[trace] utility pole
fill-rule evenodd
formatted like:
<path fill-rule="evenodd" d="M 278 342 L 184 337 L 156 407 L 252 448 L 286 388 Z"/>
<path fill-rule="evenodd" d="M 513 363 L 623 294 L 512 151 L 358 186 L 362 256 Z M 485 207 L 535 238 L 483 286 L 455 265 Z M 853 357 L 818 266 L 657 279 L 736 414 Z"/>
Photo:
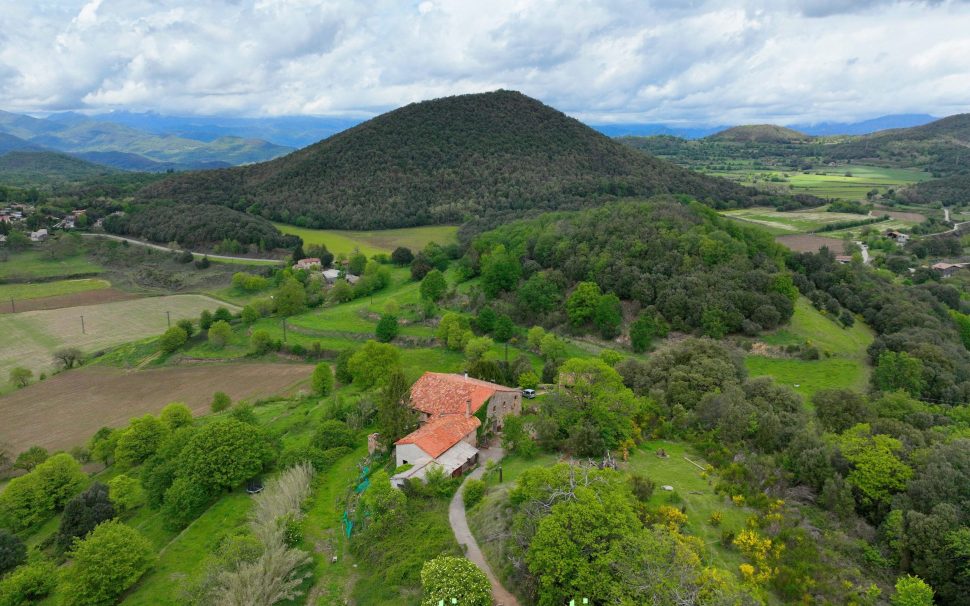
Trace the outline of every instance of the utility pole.
<path fill-rule="evenodd" d="M 284 317 L 282 321 L 283 337 L 283 341 L 285 344 L 286 340 L 286 320 Z"/>
<path fill-rule="evenodd" d="M 171 328 L 171 324 L 170 311 L 166 311 L 167 318 L 167 322 L 168 328 Z"/>
<path fill-rule="evenodd" d="M 86 334 L 85 329 L 85 327 L 83 315 L 80 316 L 80 317 L 82 332 L 82 334 Z"/>
<path fill-rule="evenodd" d="M 10 300 L 11 308 L 11 313 L 16 313 L 14 300 L 11 296 Z"/>

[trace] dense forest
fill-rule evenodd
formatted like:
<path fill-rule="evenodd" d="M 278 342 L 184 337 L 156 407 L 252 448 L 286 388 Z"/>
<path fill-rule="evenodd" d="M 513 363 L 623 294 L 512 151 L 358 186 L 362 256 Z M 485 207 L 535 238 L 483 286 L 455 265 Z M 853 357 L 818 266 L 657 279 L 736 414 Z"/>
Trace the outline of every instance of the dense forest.
<path fill-rule="evenodd" d="M 921 204 L 940 202 L 946 206 L 957 206 L 965 204 L 968 200 L 967 193 L 970 189 L 970 173 L 964 172 L 941 178 L 914 184 L 897 193 L 897 197 L 906 202 Z"/>
<path fill-rule="evenodd" d="M 105 218 L 104 227 L 106 231 L 113 234 L 133 236 L 161 243 L 175 242 L 184 247 L 196 247 L 225 242 L 233 243 L 232 247 L 224 252 L 242 252 L 246 249 L 263 251 L 278 248 L 294 248 L 299 242 L 298 237 L 282 235 L 269 221 L 218 205 L 164 205 L 154 204 L 149 206 L 135 207 L 128 213 L 111 215 Z"/>
<path fill-rule="evenodd" d="M 517 92 L 499 91 L 491 93 L 457 96 L 413 104 L 394 110 L 283 158 L 251 166 L 179 175 L 145 188 L 141 200 L 169 200 L 193 204 L 218 204 L 291 224 L 324 228 L 367 229 L 464 222 L 478 218 L 493 226 L 505 218 L 546 210 L 577 209 L 620 197 L 675 193 L 687 194 L 718 208 L 782 203 L 725 180 L 702 176 L 655 158 L 636 153 L 562 113 Z"/>
<path fill-rule="evenodd" d="M 506 302 L 519 320 L 553 325 L 567 320 L 576 329 L 595 324 L 607 339 L 617 334 L 615 309 L 621 300 L 632 304 L 629 315 L 639 308 L 643 321 L 652 325 L 655 332 L 666 326 L 679 331 L 700 332 L 717 337 L 741 331 L 751 334 L 783 324 L 792 315 L 795 290 L 783 262 L 783 250 L 764 232 L 724 219 L 702 204 L 667 197 L 645 202 L 620 202 L 574 214 L 549 214 L 532 220 L 518 221 L 483 235 L 475 241 L 463 261 L 468 272 L 481 274 L 485 293 Z M 611 305 L 598 299 L 612 297 L 618 300 Z M 600 316 L 612 316 L 612 322 Z"/>

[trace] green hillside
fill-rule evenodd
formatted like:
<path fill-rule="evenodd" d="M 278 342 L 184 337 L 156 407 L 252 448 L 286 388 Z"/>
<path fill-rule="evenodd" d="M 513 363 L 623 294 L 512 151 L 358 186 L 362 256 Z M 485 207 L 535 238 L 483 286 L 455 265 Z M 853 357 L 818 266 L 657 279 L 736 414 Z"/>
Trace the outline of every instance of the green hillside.
<path fill-rule="evenodd" d="M 539 210 L 576 209 L 623 196 L 684 193 L 718 207 L 752 206 L 757 195 L 751 190 L 720 179 L 698 175 L 661 160 L 639 154 L 554 109 L 514 91 L 495 92 L 451 97 L 404 106 L 280 159 L 252 166 L 175 176 L 143 190 L 142 200 L 172 199 L 183 202 L 227 205 L 297 226 L 348 229 L 370 229 L 456 223 L 480 218 L 494 224 L 503 216 L 519 216 Z"/>
<path fill-rule="evenodd" d="M 0 156 L 0 181 L 8 185 L 31 185 L 39 183 L 78 181 L 115 173 L 115 169 L 95 164 L 61 153 L 42 151 L 14 151 Z"/>
<path fill-rule="evenodd" d="M 715 141 L 736 142 L 789 143 L 787 142 L 807 141 L 811 137 L 792 129 L 780 126 L 768 124 L 760 125 L 747 125 L 734 127 L 712 135 L 708 138 Z"/>

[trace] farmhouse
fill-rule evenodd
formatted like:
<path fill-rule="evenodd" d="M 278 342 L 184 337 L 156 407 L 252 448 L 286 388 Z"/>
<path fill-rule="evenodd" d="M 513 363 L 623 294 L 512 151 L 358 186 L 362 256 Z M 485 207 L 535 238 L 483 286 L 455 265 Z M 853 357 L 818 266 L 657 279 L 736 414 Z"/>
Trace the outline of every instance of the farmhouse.
<path fill-rule="evenodd" d="M 322 272 L 322 275 L 325 281 L 329 285 L 333 285 L 340 277 L 340 271 L 336 269 L 327 269 Z"/>
<path fill-rule="evenodd" d="M 950 277 L 959 270 L 966 266 L 966 263 L 952 263 L 940 262 L 932 265 L 931 268 L 940 274 L 944 278 Z"/>
<path fill-rule="evenodd" d="M 521 392 L 516 389 L 456 374 L 426 372 L 411 388 L 411 405 L 420 414 L 421 428 L 395 442 L 396 465 L 410 467 L 391 478 L 392 484 L 398 488 L 410 478 L 423 478 L 433 466 L 438 466 L 448 475 L 457 476 L 476 464 L 478 459 L 477 436 L 480 427 L 500 431 L 506 415 L 521 413 Z"/>
<path fill-rule="evenodd" d="M 36 231 L 30 232 L 30 240 L 34 242 L 41 242 L 47 240 L 48 236 L 48 232 L 47 229 L 40 229 Z"/>
<path fill-rule="evenodd" d="M 293 266 L 293 270 L 319 270 L 322 266 L 320 258 L 304 258 L 296 262 Z"/>
<path fill-rule="evenodd" d="M 848 255 L 838 255 L 835 257 L 835 261 L 841 264 L 848 264 L 852 262 L 852 257 Z"/>
<path fill-rule="evenodd" d="M 884 233 L 886 237 L 891 239 L 901 246 L 907 244 L 910 235 L 894 230 L 888 230 Z"/>

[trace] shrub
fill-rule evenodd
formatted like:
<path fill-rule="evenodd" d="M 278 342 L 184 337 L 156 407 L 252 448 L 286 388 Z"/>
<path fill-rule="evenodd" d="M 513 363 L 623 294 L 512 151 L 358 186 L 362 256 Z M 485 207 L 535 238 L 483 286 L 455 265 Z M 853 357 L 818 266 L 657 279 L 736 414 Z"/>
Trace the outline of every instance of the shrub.
<path fill-rule="evenodd" d="M 232 336 L 232 330 L 228 322 L 224 320 L 219 320 L 214 322 L 207 332 L 208 340 L 212 346 L 218 349 L 222 349 L 228 343 Z"/>
<path fill-rule="evenodd" d="M 174 402 L 165 406 L 160 413 L 159 420 L 170 430 L 174 430 L 192 423 L 193 419 L 191 410 L 183 403 Z"/>
<path fill-rule="evenodd" d="M 378 322 L 376 326 L 375 333 L 377 340 L 383 343 L 387 343 L 393 340 L 397 335 L 399 330 L 397 317 L 391 314 L 383 314 Z"/>
<path fill-rule="evenodd" d="M 311 441 L 312 445 L 322 450 L 326 450 L 342 446 L 347 447 L 353 447 L 355 444 L 355 437 L 354 433 L 345 423 L 335 420 L 327 420 L 322 422 L 315 432 Z"/>
<path fill-rule="evenodd" d="M 211 404 L 211 408 L 212 412 L 217 413 L 227 409 L 231 406 L 232 402 L 230 396 L 224 392 L 215 392 Z"/>
<path fill-rule="evenodd" d="M 349 348 L 340 351 L 336 359 L 335 368 L 335 378 L 342 384 L 350 384 L 353 380 L 353 376 L 350 371 L 349 366 L 349 359 L 354 355 L 354 350 Z"/>
<path fill-rule="evenodd" d="M 75 539 L 84 537 L 101 523 L 111 519 L 115 516 L 115 509 L 109 498 L 109 490 L 107 486 L 101 483 L 94 483 L 83 492 L 74 497 L 66 506 L 62 515 L 56 541 L 59 547 L 65 550 L 71 546 Z"/>
<path fill-rule="evenodd" d="M 480 502 L 484 496 L 486 487 L 483 481 L 475 479 L 470 479 L 465 482 L 463 490 L 463 499 L 465 508 L 470 509 Z"/>
<path fill-rule="evenodd" d="M 149 541 L 132 528 L 118 521 L 109 521 L 100 525 L 85 539 L 77 543 L 70 556 L 73 561 L 64 571 L 64 588 L 62 602 L 63 606 L 82 606 L 111 604 L 127 589 L 137 581 L 154 563 L 154 549 Z"/>
<path fill-rule="evenodd" d="M 6 530 L 0 528 L 0 576 L 22 564 L 26 561 L 27 552 L 24 544 L 20 538 Z"/>
<path fill-rule="evenodd" d="M 227 308 L 219 306 L 213 315 L 214 322 L 222 321 L 228 323 L 230 323 L 232 319 L 232 314 Z"/>
<path fill-rule="evenodd" d="M 121 474 L 108 481 L 109 497 L 116 509 L 120 511 L 130 511 L 139 507 L 146 503 L 146 494 L 139 480 L 124 474 Z"/>
<path fill-rule="evenodd" d="M 23 530 L 44 520 L 67 503 L 76 494 L 87 484 L 87 477 L 76 460 L 67 453 L 57 453 L 26 475 L 12 479 L 0 495 L 0 525 L 12 529 Z"/>
<path fill-rule="evenodd" d="M 257 330 L 253 332 L 251 339 L 251 346 L 254 353 L 258 355 L 264 355 L 272 349 L 274 344 L 272 338 L 268 332 L 264 330 Z"/>
<path fill-rule="evenodd" d="M 211 326 L 213 322 L 213 317 L 212 313 L 208 310 L 203 310 L 200 315 L 199 326 L 200 324 L 200 330 L 207 331 Z"/>
<path fill-rule="evenodd" d="M 49 458 L 49 454 L 47 450 L 39 446 L 33 446 L 19 454 L 13 464 L 14 469 L 21 469 L 26 471 L 30 471 Z"/>
<path fill-rule="evenodd" d="M 519 386 L 524 389 L 536 389 L 539 383 L 539 378 L 533 371 L 527 371 L 519 375 L 518 382 Z"/>
<path fill-rule="evenodd" d="M 353 378 L 354 382 L 364 388 L 372 387 L 383 383 L 400 364 L 400 353 L 393 345 L 369 341 L 354 352 L 347 362 L 347 368 Z"/>
<path fill-rule="evenodd" d="M 33 376 L 33 371 L 23 367 L 15 367 L 9 371 L 9 382 L 19 388 L 26 387 L 30 382 Z"/>
<path fill-rule="evenodd" d="M 650 500 L 655 488 L 654 482 L 648 477 L 637 474 L 633 474 L 629 478 L 632 494 L 641 502 L 646 502 Z"/>
<path fill-rule="evenodd" d="M 186 333 L 187 337 L 191 337 L 195 332 L 194 323 L 189 319 L 181 319 L 176 322 L 176 326 L 183 329 Z"/>
<path fill-rule="evenodd" d="M 398 247 L 391 253 L 391 261 L 395 264 L 401 266 L 409 265 L 414 260 L 414 255 L 410 249 L 402 246 L 403 247 Z"/>
<path fill-rule="evenodd" d="M 159 346 L 162 351 L 166 353 L 171 353 L 182 347 L 188 341 L 188 335 L 184 329 L 177 325 L 167 329 L 160 338 L 159 342 Z"/>
<path fill-rule="evenodd" d="M 421 298 L 436 302 L 441 300 L 447 291 L 447 282 L 442 272 L 434 268 L 424 276 L 420 285 L 420 292 Z"/>
<path fill-rule="evenodd" d="M 453 599 L 463 606 L 488 606 L 492 605 L 491 588 L 487 577 L 480 569 L 467 559 L 453 556 L 439 556 L 423 564 L 421 572 L 421 579 L 424 595 L 421 602 L 422 606 L 436 606 L 442 601 L 451 604 Z"/>
<path fill-rule="evenodd" d="M 162 512 L 166 527 L 173 530 L 184 528 L 203 512 L 211 500 L 210 493 L 201 485 L 197 482 L 185 477 L 177 477 L 164 492 Z"/>
<path fill-rule="evenodd" d="M 241 314 L 241 320 L 247 324 L 251 324 L 258 320 L 262 315 L 251 305 L 247 305 L 242 308 Z"/>
<path fill-rule="evenodd" d="M 149 457 L 154 454 L 168 430 L 158 419 L 148 414 L 141 417 L 132 419 L 128 428 L 123 431 L 119 437 L 115 453 L 116 462 L 122 467 L 130 467 L 143 462 Z"/>
<path fill-rule="evenodd" d="M 45 560 L 40 560 L 19 568 L 0 580 L 0 606 L 18 606 L 38 602 L 52 592 L 57 585 L 58 573 L 57 568 L 52 562 Z"/>
<path fill-rule="evenodd" d="M 329 363 L 320 363 L 315 367 L 311 381 L 314 392 L 321 396 L 326 396 L 330 394 L 333 388 L 334 380 L 332 371 Z"/>

